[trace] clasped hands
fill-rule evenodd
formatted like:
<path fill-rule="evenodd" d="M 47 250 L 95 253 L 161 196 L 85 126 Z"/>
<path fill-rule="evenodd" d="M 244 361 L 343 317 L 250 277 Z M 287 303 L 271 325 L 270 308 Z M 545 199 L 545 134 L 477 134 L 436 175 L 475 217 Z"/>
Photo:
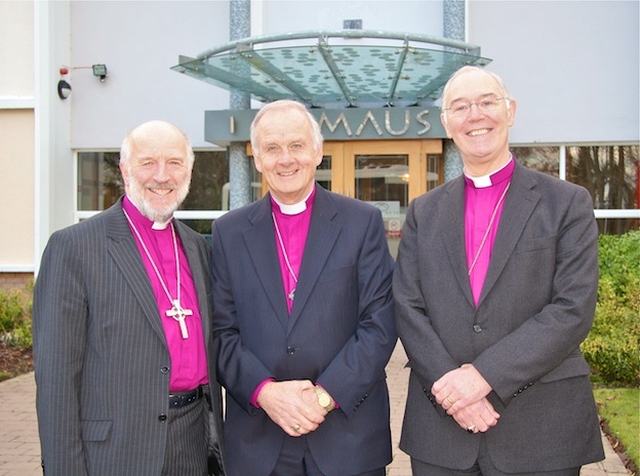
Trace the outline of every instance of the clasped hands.
<path fill-rule="evenodd" d="M 281 427 L 289 436 L 298 437 L 316 430 L 323 421 L 328 412 L 319 404 L 313 383 L 308 380 L 292 380 L 290 381 L 275 381 L 265 384 L 258 395 L 257 403 L 277 425 Z"/>
<path fill-rule="evenodd" d="M 497 424 L 500 417 L 486 397 L 493 389 L 472 364 L 465 364 L 460 367 L 445 374 L 433 384 L 431 391 L 437 402 L 458 424 L 462 428 L 470 433 L 485 432 Z"/>

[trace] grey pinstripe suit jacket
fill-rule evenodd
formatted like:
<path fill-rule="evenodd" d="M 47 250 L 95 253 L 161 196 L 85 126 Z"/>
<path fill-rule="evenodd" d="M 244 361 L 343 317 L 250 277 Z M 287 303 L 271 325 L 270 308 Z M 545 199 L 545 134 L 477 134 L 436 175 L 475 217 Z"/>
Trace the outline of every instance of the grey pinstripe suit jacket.
<path fill-rule="evenodd" d="M 123 213 L 120 199 L 117 204 L 97 216 L 53 234 L 45 250 L 34 293 L 33 326 L 38 419 L 43 461 L 47 476 L 68 476 L 83 475 L 160 476 L 167 434 L 167 425 L 162 416 L 168 414 L 169 377 L 170 359 L 154 295 L 135 242 Z M 211 353 L 211 300 L 207 245 L 203 238 L 183 224 L 176 221 L 176 229 L 184 246 L 197 290 L 209 360 L 209 373 L 216 434 L 221 435 L 220 388 L 216 381 L 215 367 Z"/>
<path fill-rule="evenodd" d="M 431 385 L 444 374 L 468 362 L 473 363 L 493 388 L 488 398 L 501 416 L 497 425 L 486 433 L 487 450 L 497 468 L 506 473 L 549 471 L 575 467 L 604 458 L 597 416 L 588 376 L 589 368 L 578 348 L 592 325 L 598 284 L 597 233 L 591 198 L 585 189 L 517 165 L 505 203 L 488 271 L 478 306 L 474 305 L 467 273 L 464 230 L 464 178 L 460 177 L 414 200 L 408 211 L 396 265 L 393 285 L 398 333 L 408 354 L 411 370 L 406 411 L 400 447 L 413 457 L 428 463 L 455 469 L 467 469 L 476 461 L 481 436 L 469 434 L 443 412 L 430 393 Z"/>

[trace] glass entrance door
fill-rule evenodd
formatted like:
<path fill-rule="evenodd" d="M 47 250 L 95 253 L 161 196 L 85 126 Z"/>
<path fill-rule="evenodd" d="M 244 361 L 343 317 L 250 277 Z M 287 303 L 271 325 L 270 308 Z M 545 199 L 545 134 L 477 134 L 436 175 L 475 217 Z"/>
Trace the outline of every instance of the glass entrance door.
<path fill-rule="evenodd" d="M 316 178 L 321 185 L 335 192 L 371 203 L 382 211 L 390 251 L 395 258 L 409 201 L 441 183 L 443 175 L 442 160 L 442 142 L 438 140 L 418 140 L 410 141 L 396 140 L 394 141 L 370 141 L 326 142 L 324 146 L 324 159 L 316 174 Z"/>

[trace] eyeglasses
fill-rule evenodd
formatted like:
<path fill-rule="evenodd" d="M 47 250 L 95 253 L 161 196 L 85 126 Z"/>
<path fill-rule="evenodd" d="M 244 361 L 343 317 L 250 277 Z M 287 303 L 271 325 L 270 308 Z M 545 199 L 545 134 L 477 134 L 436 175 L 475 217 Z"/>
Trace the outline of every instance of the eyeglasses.
<path fill-rule="evenodd" d="M 471 106 L 476 105 L 481 112 L 486 113 L 493 111 L 499 106 L 499 101 L 504 100 L 508 100 L 511 98 L 501 97 L 499 98 L 486 98 L 474 103 L 468 102 L 457 102 L 451 107 L 442 109 L 445 111 L 449 111 L 449 114 L 456 117 L 464 117 L 471 113 Z"/>

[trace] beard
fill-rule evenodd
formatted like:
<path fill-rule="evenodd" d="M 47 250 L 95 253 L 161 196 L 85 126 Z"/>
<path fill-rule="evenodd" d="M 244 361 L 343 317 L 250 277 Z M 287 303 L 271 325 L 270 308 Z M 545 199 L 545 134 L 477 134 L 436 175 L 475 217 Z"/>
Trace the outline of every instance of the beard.
<path fill-rule="evenodd" d="M 166 223 L 172 218 L 173 214 L 179 207 L 186 197 L 189 191 L 190 182 L 187 180 L 181 185 L 171 182 L 162 183 L 152 182 L 145 186 L 139 182 L 131 175 L 129 188 L 127 192 L 130 200 L 134 203 L 143 216 L 154 222 Z M 146 198 L 145 193 L 147 189 L 174 190 L 176 193 L 176 200 L 163 206 L 157 206 L 150 200 Z"/>

